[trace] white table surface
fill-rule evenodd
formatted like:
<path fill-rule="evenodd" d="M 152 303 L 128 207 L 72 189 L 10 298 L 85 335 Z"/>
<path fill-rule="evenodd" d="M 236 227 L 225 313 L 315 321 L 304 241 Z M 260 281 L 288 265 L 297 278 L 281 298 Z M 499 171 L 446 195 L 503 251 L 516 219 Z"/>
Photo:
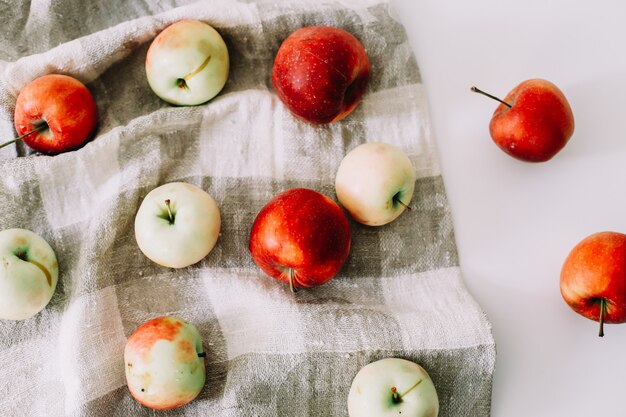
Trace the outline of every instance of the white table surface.
<path fill-rule="evenodd" d="M 591 233 L 607 230 L 626 232 L 626 18 L 626 3 L 620 1 L 523 0 L 392 0 L 397 14 L 406 28 L 419 65 L 430 105 L 433 133 L 437 142 L 444 180 L 452 210 L 461 266 L 467 287 L 485 311 L 492 324 L 497 347 L 497 360 L 492 399 L 493 417 L 626 416 L 626 324 L 605 326 L 605 338 L 597 338 L 597 323 L 576 314 L 563 302 L 559 290 L 559 274 L 565 257 L 576 243 Z M 538 164 L 522 163 L 507 156 L 492 142 L 487 128 L 497 102 L 469 91 L 472 84 L 501 97 L 523 80 L 543 77 L 559 86 L 570 102 L 575 118 L 575 133 L 566 147 L 549 162 Z"/>

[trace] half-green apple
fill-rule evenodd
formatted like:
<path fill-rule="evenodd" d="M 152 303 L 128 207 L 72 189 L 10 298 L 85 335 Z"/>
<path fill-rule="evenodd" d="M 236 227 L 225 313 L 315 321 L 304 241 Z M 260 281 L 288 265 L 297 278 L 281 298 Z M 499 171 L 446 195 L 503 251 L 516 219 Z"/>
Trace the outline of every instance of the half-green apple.
<path fill-rule="evenodd" d="M 148 83 L 156 95 L 165 101 L 177 105 L 197 105 L 205 102 L 216 96 L 222 89 L 227 81 L 229 70 L 229 56 L 226 44 L 218 32 L 206 23 L 195 20 L 183 20 L 169 26 L 154 39 L 147 53 L 145 66 Z"/>
<path fill-rule="evenodd" d="M 221 220 L 219 209 L 213 198 L 206 192 L 194 185 L 180 182 L 172 182 L 156 188 L 146 195 L 136 215 L 135 222 L 135 237 L 140 250 L 150 259 L 156 263 L 166 267 L 181 268 L 194 264 L 206 257 L 216 244 L 220 232 Z"/>
<path fill-rule="evenodd" d="M 371 226 L 378 226 L 386 224 L 397 218 L 405 209 L 409 208 L 409 203 L 413 195 L 415 183 L 415 170 L 408 156 L 399 148 L 389 144 L 373 142 L 363 144 L 355 148 L 345 156 L 340 165 L 336 175 L 335 186 L 338 200 L 356 221 Z"/>
<path fill-rule="evenodd" d="M 423 368 L 414 362 L 397 358 L 387 358 L 369 364 L 362 368 L 357 374 L 353 381 L 348 398 L 348 411 L 350 417 L 413 417 L 437 417 L 439 410 L 439 403 L 437 393 L 431 378 Z"/>
<path fill-rule="evenodd" d="M 131 395 L 142 404 L 153 409 L 165 410 L 182 406 L 193 400 L 201 391 L 205 383 L 206 374 L 204 360 L 205 354 L 203 350 L 201 337 L 195 326 L 180 318 L 163 316 L 150 320 L 139 327 L 128 339 L 124 353 L 126 379 Z"/>
<path fill-rule="evenodd" d="M 0 255 L 1 259 L 0 278 L 0 319 L 19 320 L 25 319 L 33 316 L 39 312 L 48 304 L 54 293 L 58 279 L 58 266 L 57 259 L 53 250 L 45 240 L 31 231 L 22 229 L 8 229 L 0 232 Z"/>

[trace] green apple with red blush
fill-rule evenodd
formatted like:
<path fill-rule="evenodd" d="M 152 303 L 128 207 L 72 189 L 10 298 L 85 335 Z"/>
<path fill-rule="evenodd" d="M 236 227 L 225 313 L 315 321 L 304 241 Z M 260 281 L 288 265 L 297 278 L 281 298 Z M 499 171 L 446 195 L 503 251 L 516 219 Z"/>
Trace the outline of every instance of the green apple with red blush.
<path fill-rule="evenodd" d="M 340 28 L 321 26 L 312 26 L 299 29 L 286 38 L 277 52 L 272 69 L 272 83 L 279 98 L 294 115 L 310 123 L 323 124 L 338 121 L 349 115 L 356 107 L 362 98 L 370 77 L 370 62 L 364 47 L 352 34 Z"/>
<path fill-rule="evenodd" d="M 384 143 L 372 142 L 360 145 L 349 152 L 341 162 L 336 175 L 335 186 L 337 197 L 340 203 L 356 221 L 371 226 L 380 226 L 391 222 L 406 210 L 411 210 L 409 204 L 413 196 L 415 184 L 415 169 L 409 158 L 403 150 L 395 146 Z"/>
<path fill-rule="evenodd" d="M 197 105 L 206 102 L 214 97 L 222 90 L 228 78 L 229 68 L 229 55 L 227 47 L 221 35 L 212 27 L 206 23 L 196 20 L 186 19 L 175 23 L 169 26 L 158 35 L 151 44 L 147 53 L 145 66 L 148 83 L 155 94 L 165 101 L 177 105 Z"/>
<path fill-rule="evenodd" d="M 519 84 L 502 100 L 473 86 L 472 91 L 482 94 L 500 102 L 492 117 L 489 128 L 491 137 L 498 147 L 511 156 L 517 159 L 528 162 L 542 162 L 550 160 L 567 144 L 573 134 L 575 125 L 573 113 L 565 96 L 555 84 L 543 79 L 530 79 Z"/>
<path fill-rule="evenodd" d="M 124 352 L 125 373 L 128 387 L 132 396 L 144 406 L 159 410 L 166 410 L 180 407 L 190 402 L 198 396 L 205 384 L 206 375 L 204 359 L 206 355 L 203 349 L 201 336 L 194 325 L 180 318 L 165 316 L 150 320 L 141 325 L 128 339 Z"/>
<path fill-rule="evenodd" d="M 5 143 L 0 148 L 20 140 L 34 150 L 45 154 L 56 154 L 80 148 L 96 131 L 98 115 L 96 105 L 91 94 L 84 84 L 71 76 L 56 74 L 49 74 L 38 78 L 26 85 L 20 92 L 17 98 L 14 115 L 14 123 L 18 138 Z"/>
<path fill-rule="evenodd" d="M 289 285 L 293 292 L 299 287 L 306 288 L 321 285 L 333 278 L 345 263 L 350 251 L 350 232 L 348 220 L 338 205 L 328 197 L 316 191 L 304 188 L 289 189 L 271 199 L 259 212 L 252 226 L 249 243 L 249 249 L 254 262 L 268 275 Z"/>
<path fill-rule="evenodd" d="M 560 290 L 565 301 L 574 311 L 587 318 L 599 322 L 599 336 L 604 336 L 604 323 L 626 323 L 626 235 L 618 232 L 600 232 L 589 236 L 577 244 L 568 255 L 562 267 L 560 278 Z"/>

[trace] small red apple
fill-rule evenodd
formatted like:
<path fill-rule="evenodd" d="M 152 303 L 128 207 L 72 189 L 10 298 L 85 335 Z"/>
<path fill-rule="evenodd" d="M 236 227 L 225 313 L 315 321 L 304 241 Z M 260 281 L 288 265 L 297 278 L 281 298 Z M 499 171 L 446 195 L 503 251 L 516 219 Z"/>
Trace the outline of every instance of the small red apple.
<path fill-rule="evenodd" d="M 572 111 L 566 98 L 556 85 L 548 81 L 540 79 L 532 79 L 523 82 L 515 87 L 503 101 L 472 86 L 472 91 L 480 93 L 496 100 L 501 103 L 495 110 L 490 123 L 490 133 L 493 140 L 504 152 L 517 159 L 528 162 L 543 162 L 549 160 L 565 146 L 574 132 L 574 119 Z"/>
<path fill-rule="evenodd" d="M 277 279 L 289 283 L 293 292 L 296 287 L 311 287 L 323 284 L 335 276 L 347 259 L 350 248 L 350 233 L 348 220 L 337 204 L 329 198 L 311 189 L 298 188 L 285 191 L 268 202 L 258 214 L 251 229 L 249 248 L 253 259 L 264 272 Z"/>
<path fill-rule="evenodd" d="M 592 235 L 584 239 L 574 247 L 566 259 L 561 272 L 560 281 L 561 294 L 569 306 L 578 313 L 592 320 L 599 321 L 600 325 L 599 336 L 603 336 L 603 323 L 626 323 L 626 234 L 614 232 L 600 232 Z"/>
<path fill-rule="evenodd" d="M 52 74 L 37 78 L 22 89 L 17 99 L 15 111 L 15 129 L 22 139 L 28 146 L 36 151 L 48 154 L 54 154 L 75 149 L 84 144 L 94 132 L 97 124 L 97 108 L 92 96 L 84 84 L 74 78 L 64 75 Z"/>
<path fill-rule="evenodd" d="M 290 35 L 282 44 L 275 58 L 272 74 L 272 82 L 279 97 L 293 114 L 309 122 L 320 124 L 341 120 L 354 110 L 361 99 L 369 80 L 370 64 L 366 51 L 360 42 L 351 34 L 339 28 L 320 26 L 313 26 L 299 29 Z"/>

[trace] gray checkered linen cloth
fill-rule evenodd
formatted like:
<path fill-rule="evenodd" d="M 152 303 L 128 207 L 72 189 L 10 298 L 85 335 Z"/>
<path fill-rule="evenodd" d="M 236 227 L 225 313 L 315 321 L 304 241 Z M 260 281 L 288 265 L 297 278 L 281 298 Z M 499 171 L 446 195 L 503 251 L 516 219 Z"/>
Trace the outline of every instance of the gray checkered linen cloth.
<path fill-rule="evenodd" d="M 0 154 L 0 228 L 20 227 L 34 230 L 50 243 L 59 258 L 60 280 L 49 306 L 35 317 L 21 322 L 0 321 L 0 416 L 312 416 L 347 417 L 347 396 L 353 376 L 366 363 L 389 356 L 406 358 L 422 364 L 432 376 L 440 398 L 442 416 L 489 416 L 495 347 L 488 321 L 462 284 L 450 212 L 443 185 L 420 74 L 402 26 L 391 15 L 388 4 L 379 0 L 328 2 L 229 2 L 123 1 L 35 1 L 1 6 L 0 67 L 0 132 L 5 139 L 13 136 L 12 115 L 19 90 L 37 76 L 49 73 L 68 73 L 87 83 L 97 102 L 101 120 L 96 138 L 80 150 L 51 157 L 27 154 L 22 146 L 6 148 Z M 393 143 L 406 151 L 415 166 L 417 178 L 412 210 L 385 227 L 373 228 L 351 222 L 352 250 L 346 265 L 334 279 L 322 286 L 292 294 L 287 286 L 265 276 L 253 262 L 247 248 L 250 229 L 256 214 L 270 198 L 291 187 L 309 187 L 334 198 L 334 176 L 344 154 L 367 140 Z M 372 78 L 365 99 L 345 121 L 318 127 L 294 119 L 276 97 L 270 79 L 273 58 L 280 44 L 293 31 L 306 25 L 330 25 L 347 29 L 363 42 L 371 60 Z M 159 315 L 179 315 L 198 326 L 207 355 L 207 384 L 196 400 L 180 409 L 156 413 L 134 402 L 125 385 L 123 351 L 127 337 L 143 322 Z M 200 186 L 216 199 L 222 215 L 222 233 L 214 250 L 198 264 L 178 271 L 152 264 L 139 250 L 134 239 L 134 216 L 145 194 L 160 184 L 181 180 Z M 151 39 L 168 25 L 182 18 L 197 18 L 212 24 L 226 39 L 231 58 L 230 78 L 223 92 L 208 104 L 195 107 L 173 107 L 159 100 L 146 83 L 144 61 Z"/>

